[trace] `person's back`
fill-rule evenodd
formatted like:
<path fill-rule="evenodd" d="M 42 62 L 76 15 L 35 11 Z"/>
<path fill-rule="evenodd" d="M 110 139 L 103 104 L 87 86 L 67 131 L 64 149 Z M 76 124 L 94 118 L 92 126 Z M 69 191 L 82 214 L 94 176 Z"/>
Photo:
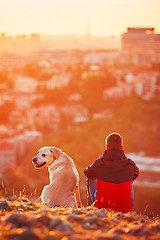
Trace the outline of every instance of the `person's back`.
<path fill-rule="evenodd" d="M 126 157 L 123 150 L 123 141 L 121 136 L 116 133 L 111 133 L 106 139 L 106 149 L 103 155 L 92 164 L 92 165 L 85 169 L 84 174 L 89 178 L 88 182 L 89 184 L 90 179 L 96 179 L 96 196 L 94 200 L 92 195 L 91 197 L 95 203 L 96 207 L 101 208 L 106 208 L 118 212 L 128 212 L 132 210 L 133 206 L 133 192 L 132 181 L 138 177 L 139 171 L 137 167 L 134 162 Z M 89 187 L 89 194 L 90 192 L 90 185 Z"/>

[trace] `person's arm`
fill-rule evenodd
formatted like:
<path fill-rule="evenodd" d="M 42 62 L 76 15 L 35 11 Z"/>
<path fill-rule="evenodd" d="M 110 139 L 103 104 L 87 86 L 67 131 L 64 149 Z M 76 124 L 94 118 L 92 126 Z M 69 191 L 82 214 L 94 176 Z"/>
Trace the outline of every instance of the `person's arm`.
<path fill-rule="evenodd" d="M 139 175 L 139 168 L 138 168 L 133 160 L 129 159 L 130 163 L 133 165 L 134 169 L 134 174 L 132 180 L 133 182 Z"/>
<path fill-rule="evenodd" d="M 139 175 L 139 169 L 135 164 L 135 170 L 134 175 L 132 179 L 133 182 Z"/>
<path fill-rule="evenodd" d="M 84 171 L 85 176 L 88 178 L 95 178 L 96 180 L 97 176 L 97 173 L 96 175 L 97 169 L 98 168 L 100 164 L 100 159 L 102 158 L 97 159 L 92 165 L 91 165 L 87 167 Z"/>

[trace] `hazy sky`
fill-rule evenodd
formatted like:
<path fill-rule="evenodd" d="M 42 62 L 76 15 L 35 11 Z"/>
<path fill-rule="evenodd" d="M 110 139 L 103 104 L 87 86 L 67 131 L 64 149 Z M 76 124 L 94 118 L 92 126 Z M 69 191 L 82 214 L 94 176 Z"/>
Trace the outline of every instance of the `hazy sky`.
<path fill-rule="evenodd" d="M 92 35 L 118 35 L 126 30 L 127 26 L 142 26 L 146 27 L 151 26 L 155 26 L 156 32 L 160 32 L 160 0 L 0 0 L 0 33 L 4 32 L 11 35 L 18 34 L 27 34 L 35 32 L 37 33 L 56 34 L 77 34 L 82 35 L 86 34 L 87 28 L 88 27 Z"/>

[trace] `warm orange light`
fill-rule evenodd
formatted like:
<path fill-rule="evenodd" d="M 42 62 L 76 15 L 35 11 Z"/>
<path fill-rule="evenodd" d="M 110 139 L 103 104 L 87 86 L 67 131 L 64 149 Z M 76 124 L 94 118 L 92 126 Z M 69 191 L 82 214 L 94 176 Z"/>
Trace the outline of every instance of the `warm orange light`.
<path fill-rule="evenodd" d="M 31 0 L 10 0 L 1 2 L 0 7 L 0 14 L 1 18 L 0 25 L 0 31 L 10 34 L 19 34 L 26 33 L 24 34 L 35 32 L 50 34 L 86 34 L 89 27 L 90 33 L 94 35 L 118 35 L 123 32 L 127 26 L 154 26 L 158 32 L 160 29 L 159 25 L 160 19 L 159 8 L 160 10 L 160 1 L 156 0 L 143 0 L 141 1 L 135 0 L 75 0 L 77 1 L 69 0 Z"/>

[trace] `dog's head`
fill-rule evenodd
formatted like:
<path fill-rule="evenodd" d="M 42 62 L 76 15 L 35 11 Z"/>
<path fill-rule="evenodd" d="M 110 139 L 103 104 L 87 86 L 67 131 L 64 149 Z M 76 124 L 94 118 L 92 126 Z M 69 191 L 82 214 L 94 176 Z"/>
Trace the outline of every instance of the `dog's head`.
<path fill-rule="evenodd" d="M 59 157 L 62 152 L 62 150 L 59 150 L 61 149 L 54 147 L 47 146 L 40 148 L 38 151 L 36 156 L 32 158 L 32 163 L 34 164 L 35 168 L 39 168 L 43 166 L 45 166 L 49 167 L 52 163 L 53 161 Z"/>

